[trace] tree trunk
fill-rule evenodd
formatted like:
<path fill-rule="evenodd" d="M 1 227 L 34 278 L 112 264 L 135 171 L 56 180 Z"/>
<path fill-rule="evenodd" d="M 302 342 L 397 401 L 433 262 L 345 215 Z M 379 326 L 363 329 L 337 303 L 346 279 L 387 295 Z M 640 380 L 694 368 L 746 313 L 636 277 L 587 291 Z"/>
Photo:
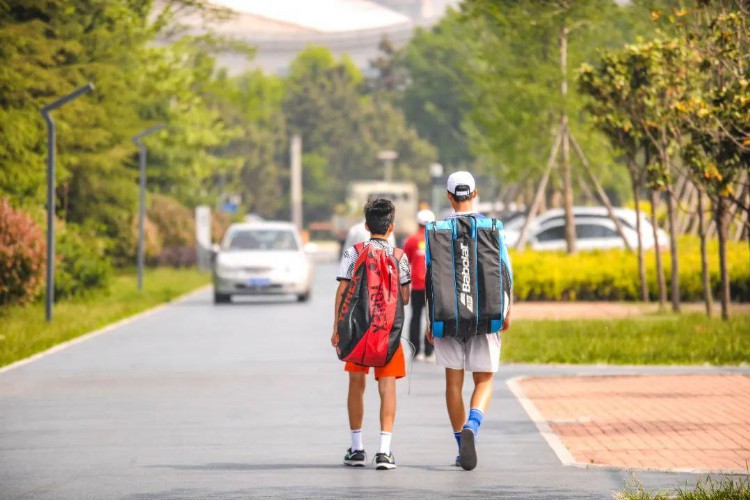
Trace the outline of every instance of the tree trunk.
<path fill-rule="evenodd" d="M 642 238 L 641 215 L 639 203 L 640 177 L 637 172 L 636 166 L 631 164 L 629 169 L 630 173 L 635 206 L 636 218 L 637 245 L 638 270 L 641 294 L 641 299 L 644 303 L 649 301 L 648 284 L 646 280 L 645 266 L 643 244 Z"/>
<path fill-rule="evenodd" d="M 709 274 L 707 252 L 707 242 L 704 218 L 704 200 L 702 191 L 699 187 L 697 190 L 698 202 L 698 222 L 700 241 L 701 263 L 703 290 L 703 294 L 706 310 L 706 314 L 709 319 L 712 315 L 712 294 Z"/>
<path fill-rule="evenodd" d="M 570 133 L 568 127 L 568 118 L 564 109 L 563 111 L 562 122 L 563 139 L 562 137 L 562 169 L 561 173 L 563 186 L 563 203 L 565 218 L 565 235 L 567 252 L 571 254 L 576 252 L 576 232 L 573 211 L 573 192 L 570 159 Z M 564 104 L 568 91 L 566 78 L 567 64 L 567 44 L 568 28 L 563 25 L 560 35 L 560 55 L 561 81 L 561 93 Z"/>
<path fill-rule="evenodd" d="M 721 314 L 723 320 L 729 320 L 730 287 L 726 256 L 727 250 L 727 237 L 728 233 L 727 214 L 727 199 L 723 196 L 719 196 L 715 209 L 715 214 L 716 224 L 718 231 L 721 284 L 720 298 L 721 300 Z"/>
<path fill-rule="evenodd" d="M 656 215 L 656 211 L 659 199 L 659 193 L 655 190 L 651 190 L 651 220 L 653 228 L 653 233 L 655 244 L 655 254 L 657 277 L 658 291 L 658 295 L 660 310 L 664 310 L 666 303 L 666 285 L 658 236 L 658 224 Z"/>
<path fill-rule="evenodd" d="M 668 216 L 669 222 L 671 269 L 671 294 L 672 310 L 675 312 L 680 312 L 680 295 L 679 272 L 677 241 L 677 231 L 674 211 L 674 198 L 671 185 L 666 190 Z"/>

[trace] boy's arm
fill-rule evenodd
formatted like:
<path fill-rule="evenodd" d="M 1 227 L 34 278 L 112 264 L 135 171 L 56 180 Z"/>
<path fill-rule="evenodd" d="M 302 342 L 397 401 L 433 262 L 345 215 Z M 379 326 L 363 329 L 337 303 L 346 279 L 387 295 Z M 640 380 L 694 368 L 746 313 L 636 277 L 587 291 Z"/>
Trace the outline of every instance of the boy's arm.
<path fill-rule="evenodd" d="M 513 305 L 513 295 L 511 291 L 510 298 L 510 302 L 509 307 L 502 326 L 500 331 L 502 332 L 507 331 L 510 329 L 511 325 L 511 313 Z"/>
<path fill-rule="evenodd" d="M 410 301 L 411 286 L 410 283 L 406 283 L 408 284 L 401 285 L 401 292 L 402 298 L 404 305 L 408 305 Z"/>
<path fill-rule="evenodd" d="M 334 319 L 333 328 L 333 333 L 331 338 L 331 342 L 332 346 L 336 347 L 338 353 L 339 334 L 338 336 L 337 327 L 338 313 L 341 299 L 346 288 L 348 282 L 345 280 L 341 280 L 338 287 L 336 292 L 335 303 Z"/>

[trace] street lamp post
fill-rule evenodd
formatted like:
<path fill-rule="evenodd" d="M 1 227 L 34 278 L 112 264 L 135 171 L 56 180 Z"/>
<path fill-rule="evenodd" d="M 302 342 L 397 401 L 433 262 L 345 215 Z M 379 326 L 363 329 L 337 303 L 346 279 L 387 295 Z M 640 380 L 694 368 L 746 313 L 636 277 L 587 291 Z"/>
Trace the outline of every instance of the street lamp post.
<path fill-rule="evenodd" d="M 47 145 L 48 150 L 47 163 L 47 246 L 46 295 L 45 313 L 47 322 L 51 322 L 54 299 L 54 245 L 55 241 L 54 234 L 55 194 L 56 129 L 54 120 L 52 119 L 51 112 L 84 94 L 95 89 L 92 83 L 88 83 L 69 94 L 43 107 L 40 111 L 46 121 L 48 130 Z"/>
<path fill-rule="evenodd" d="M 441 196 L 443 190 L 440 186 L 443 174 L 443 165 L 437 162 L 430 165 L 431 189 L 431 201 L 432 209 L 435 213 L 439 213 Z"/>
<path fill-rule="evenodd" d="M 144 250 L 144 229 L 145 207 L 146 170 L 147 150 L 142 139 L 161 130 L 165 126 L 158 124 L 134 136 L 132 140 L 137 146 L 139 150 L 139 208 L 138 231 L 137 256 L 137 287 L 140 292 L 143 286 Z"/>

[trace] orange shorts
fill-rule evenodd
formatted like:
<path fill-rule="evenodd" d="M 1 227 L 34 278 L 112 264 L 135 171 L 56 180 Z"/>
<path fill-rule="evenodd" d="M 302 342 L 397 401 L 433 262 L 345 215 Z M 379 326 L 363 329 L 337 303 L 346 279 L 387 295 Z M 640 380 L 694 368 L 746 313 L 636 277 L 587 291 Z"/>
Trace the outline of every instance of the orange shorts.
<path fill-rule="evenodd" d="M 389 363 L 382 367 L 375 367 L 374 372 L 376 380 L 380 379 L 382 377 L 395 377 L 396 379 L 404 377 L 406 374 L 406 370 L 405 359 L 402 347 L 400 344 Z M 345 371 L 352 373 L 369 373 L 370 367 L 363 366 L 348 362 L 345 365 Z"/>

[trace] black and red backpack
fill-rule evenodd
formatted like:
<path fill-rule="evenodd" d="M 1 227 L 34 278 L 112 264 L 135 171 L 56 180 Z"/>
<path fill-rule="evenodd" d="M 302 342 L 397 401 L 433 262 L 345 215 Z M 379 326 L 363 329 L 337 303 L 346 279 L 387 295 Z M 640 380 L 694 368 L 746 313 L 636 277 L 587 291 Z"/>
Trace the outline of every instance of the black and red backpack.
<path fill-rule="evenodd" d="M 340 360 L 371 367 L 381 367 L 386 365 L 399 347 L 404 318 L 404 308 L 399 275 L 399 262 L 403 255 L 403 250 L 395 248 L 393 254 L 389 255 L 386 250 L 377 246 L 358 243 L 354 247 L 358 253 L 352 276 L 344 291 L 337 314 L 337 328 L 339 339 L 337 352 Z"/>

